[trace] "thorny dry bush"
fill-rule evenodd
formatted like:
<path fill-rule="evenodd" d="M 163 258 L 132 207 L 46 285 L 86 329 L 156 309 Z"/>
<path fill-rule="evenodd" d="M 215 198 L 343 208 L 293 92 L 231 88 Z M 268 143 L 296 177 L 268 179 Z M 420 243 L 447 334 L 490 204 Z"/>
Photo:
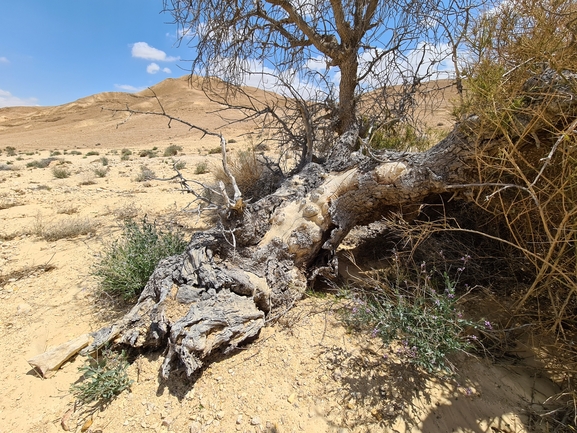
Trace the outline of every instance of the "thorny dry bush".
<path fill-rule="evenodd" d="M 537 341 L 541 341 L 540 351 L 547 366 L 566 387 L 563 393 L 550 399 L 551 409 L 543 412 L 555 429 L 577 424 L 577 393 L 574 383 L 577 373 L 577 352 L 574 345 L 577 333 L 577 113 L 569 102 L 577 96 L 577 7 L 575 2 L 552 0 L 537 3 L 527 0 L 515 0 L 501 4 L 496 10 L 478 18 L 470 39 L 471 63 L 465 70 L 466 79 L 463 104 L 455 111 L 461 119 L 477 115 L 482 128 L 473 132 L 479 141 L 498 140 L 502 143 L 494 154 L 479 156 L 477 161 L 478 185 L 473 188 L 473 199 L 504 231 L 494 236 L 515 251 L 509 263 L 516 273 L 527 276 L 515 304 L 509 328 L 530 323 Z"/>

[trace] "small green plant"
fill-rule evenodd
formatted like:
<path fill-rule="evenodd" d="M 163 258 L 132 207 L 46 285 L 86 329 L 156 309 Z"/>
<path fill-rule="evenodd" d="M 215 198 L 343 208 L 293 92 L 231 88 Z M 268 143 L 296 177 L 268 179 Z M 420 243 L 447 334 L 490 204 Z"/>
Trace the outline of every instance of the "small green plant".
<path fill-rule="evenodd" d="M 70 155 L 82 155 L 82 152 L 76 150 L 72 150 L 70 153 Z"/>
<path fill-rule="evenodd" d="M 132 155 L 132 151 L 128 150 L 130 149 L 123 148 L 121 151 L 121 158 L 119 158 L 123 161 L 125 161 L 129 160 L 130 156 Z"/>
<path fill-rule="evenodd" d="M 164 157 L 175 156 L 179 153 L 178 152 L 182 151 L 182 146 L 176 145 L 169 145 L 165 150 L 163 154 Z"/>
<path fill-rule="evenodd" d="M 208 153 L 209 155 L 214 154 L 219 154 L 223 151 L 222 150 L 220 146 L 218 147 L 216 147 L 209 150 Z"/>
<path fill-rule="evenodd" d="M 127 301 L 139 296 L 159 261 L 164 258 L 182 253 L 187 245 L 182 234 L 178 232 L 164 232 L 155 225 L 144 220 L 141 225 L 131 221 L 126 221 L 120 239 L 106 247 L 99 261 L 92 270 L 92 274 L 99 280 L 100 289 L 113 296 Z"/>
<path fill-rule="evenodd" d="M 421 134 L 411 125 L 403 123 L 396 123 L 377 129 L 372 135 L 370 141 L 370 146 L 374 149 L 381 150 L 385 149 L 394 150 L 403 150 L 412 149 L 423 150 L 427 148 L 429 143 L 425 135 Z"/>
<path fill-rule="evenodd" d="M 423 263 L 418 277 L 419 281 L 414 284 L 407 283 L 397 267 L 397 274 L 393 280 L 386 278 L 381 282 L 382 273 L 376 281 L 376 290 L 365 292 L 353 290 L 352 303 L 345 309 L 343 317 L 346 324 L 356 329 L 370 329 L 371 335 L 382 339 L 384 343 L 389 345 L 397 343 L 396 352 L 404 361 L 425 369 L 430 372 L 441 371 L 452 372 L 452 367 L 447 358 L 449 354 L 470 349 L 476 337 L 471 331 L 478 328 L 477 324 L 464 318 L 459 306 L 459 299 L 455 294 L 456 281 L 451 279 L 445 271 L 437 283 L 433 281 L 434 272 L 428 272 Z M 485 322 L 486 328 L 491 326 L 490 322 Z"/>
<path fill-rule="evenodd" d="M 9 146 L 8 145 L 5 149 L 7 154 L 7 156 L 16 156 L 16 151 L 15 147 Z"/>
<path fill-rule="evenodd" d="M 128 377 L 127 370 L 129 365 L 124 351 L 119 354 L 113 352 L 109 349 L 105 349 L 99 358 L 95 359 L 90 358 L 79 370 L 83 375 L 83 380 L 80 384 L 71 386 L 70 391 L 79 401 L 85 404 L 96 402 L 102 403 L 109 402 L 125 390 L 129 389 L 133 381 Z"/>
<path fill-rule="evenodd" d="M 103 157 L 100 158 L 100 161 L 103 166 L 108 166 L 109 164 L 109 160 L 108 158 L 103 156 Z"/>
<path fill-rule="evenodd" d="M 136 182 L 145 182 L 155 178 L 156 176 L 155 172 L 149 168 L 143 165 L 142 165 L 140 169 L 140 173 L 135 178 Z"/>
<path fill-rule="evenodd" d="M 59 156 L 63 154 L 60 152 L 61 151 L 55 150 L 50 152 L 50 156 Z"/>
<path fill-rule="evenodd" d="M 62 179 L 70 177 L 70 172 L 66 167 L 60 166 L 54 166 L 52 169 L 52 173 L 55 178 Z"/>
<path fill-rule="evenodd" d="M 208 173 L 209 172 L 209 168 L 207 162 L 203 161 L 204 162 L 199 162 L 196 166 L 195 170 L 195 174 L 199 175 Z"/>
<path fill-rule="evenodd" d="M 86 153 L 86 156 L 98 156 L 101 154 L 97 151 L 90 151 Z"/>

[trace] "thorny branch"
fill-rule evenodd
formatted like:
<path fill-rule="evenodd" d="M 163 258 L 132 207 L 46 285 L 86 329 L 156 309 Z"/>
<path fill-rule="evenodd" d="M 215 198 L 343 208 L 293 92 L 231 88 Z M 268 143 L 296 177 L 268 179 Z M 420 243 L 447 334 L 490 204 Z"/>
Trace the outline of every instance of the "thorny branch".
<path fill-rule="evenodd" d="M 217 133 L 169 114 L 165 110 L 160 100 L 152 88 L 149 87 L 161 110 L 160 112 L 156 111 L 144 111 L 131 109 L 128 105 L 122 109 L 117 108 L 113 109 L 103 107 L 102 110 L 111 111 L 115 114 L 118 112 L 126 112 L 130 115 L 121 122 L 116 125 L 116 128 L 127 122 L 133 114 L 152 115 L 166 117 L 168 120 L 168 127 L 170 128 L 173 121 L 189 126 L 189 130 L 196 130 L 202 133 L 201 139 L 208 135 L 220 138 L 221 154 L 223 169 L 230 181 L 233 188 L 234 195 L 231 200 L 223 187 L 220 192 L 200 182 L 185 179 L 181 172 L 177 169 L 175 164 L 173 167 L 177 174 L 171 178 L 165 179 L 161 179 L 157 178 L 157 180 L 173 180 L 178 179 L 183 191 L 194 195 L 197 199 L 205 202 L 214 209 L 219 207 L 209 199 L 199 194 L 187 183 L 192 182 L 197 184 L 210 192 L 222 197 L 226 204 L 227 208 L 237 207 L 242 206 L 242 194 L 238 186 L 235 178 L 228 168 L 226 153 L 226 146 L 227 142 L 222 133 Z"/>

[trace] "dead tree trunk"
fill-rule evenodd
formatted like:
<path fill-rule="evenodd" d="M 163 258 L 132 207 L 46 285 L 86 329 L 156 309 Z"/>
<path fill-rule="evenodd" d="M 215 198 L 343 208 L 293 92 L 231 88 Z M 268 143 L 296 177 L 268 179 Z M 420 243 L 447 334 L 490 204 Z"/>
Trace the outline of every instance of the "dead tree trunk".
<path fill-rule="evenodd" d="M 473 118 L 456 127 L 445 139 L 427 151 L 420 153 L 389 152 L 367 156 L 367 148 L 356 151 L 358 135 L 354 129 L 341 136 L 324 166 L 310 163 L 298 174 L 290 178 L 274 193 L 252 204 L 230 209 L 224 219 L 224 226 L 195 234 L 184 254 L 166 259 L 159 264 L 135 306 L 122 320 L 97 332 L 93 344 L 85 351 L 90 352 L 109 342 L 143 348 L 167 348 L 162 374 L 165 378 L 176 369 L 184 368 L 188 376 L 192 375 L 209 355 L 217 350 L 230 351 L 246 340 L 256 337 L 265 323 L 284 311 L 303 295 L 308 279 L 321 275 L 327 277 L 336 274 L 335 250 L 353 227 L 367 224 L 394 214 L 410 218 L 415 216 L 421 203 L 432 196 L 448 192 L 455 193 L 455 199 L 466 199 L 472 184 L 477 183 L 476 161 L 479 153 L 488 154 L 496 152 L 503 143 L 498 137 L 484 137 L 478 133 L 478 121 Z M 577 102 L 571 101 L 573 112 Z"/>

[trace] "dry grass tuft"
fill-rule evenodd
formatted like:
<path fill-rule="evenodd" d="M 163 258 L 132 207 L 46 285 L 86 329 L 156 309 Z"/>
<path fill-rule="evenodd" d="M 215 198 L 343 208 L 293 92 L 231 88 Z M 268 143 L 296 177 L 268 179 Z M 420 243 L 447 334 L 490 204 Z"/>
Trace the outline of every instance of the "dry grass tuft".
<path fill-rule="evenodd" d="M 42 214 L 38 213 L 33 229 L 33 233 L 38 236 L 47 241 L 56 241 L 62 239 L 71 239 L 83 235 L 94 234 L 99 224 L 93 220 L 86 218 L 74 218 L 62 220 L 55 223 L 46 224 L 43 220 Z"/>

